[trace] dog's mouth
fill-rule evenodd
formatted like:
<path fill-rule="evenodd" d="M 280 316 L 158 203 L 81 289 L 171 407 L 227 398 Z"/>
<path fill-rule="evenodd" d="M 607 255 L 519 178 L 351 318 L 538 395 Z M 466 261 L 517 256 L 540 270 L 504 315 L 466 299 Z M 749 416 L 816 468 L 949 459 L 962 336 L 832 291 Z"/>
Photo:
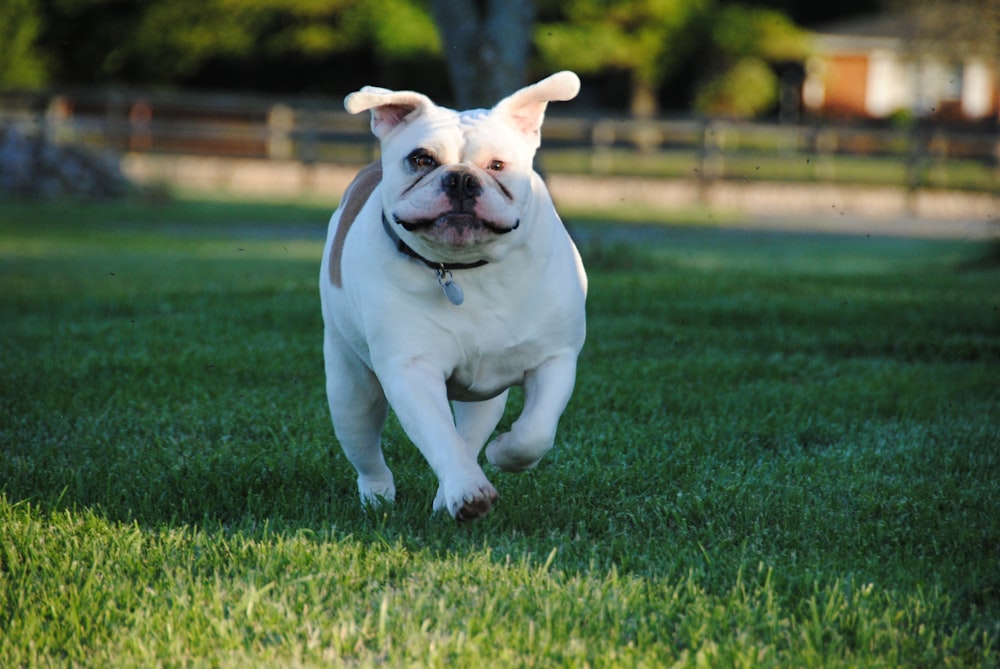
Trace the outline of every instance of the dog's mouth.
<path fill-rule="evenodd" d="M 396 217 L 396 222 L 406 230 L 451 246 L 463 246 L 484 242 L 495 236 L 509 233 L 518 228 L 521 221 L 516 220 L 512 225 L 481 218 L 467 212 L 448 212 L 437 217 L 409 220 L 402 220 Z"/>

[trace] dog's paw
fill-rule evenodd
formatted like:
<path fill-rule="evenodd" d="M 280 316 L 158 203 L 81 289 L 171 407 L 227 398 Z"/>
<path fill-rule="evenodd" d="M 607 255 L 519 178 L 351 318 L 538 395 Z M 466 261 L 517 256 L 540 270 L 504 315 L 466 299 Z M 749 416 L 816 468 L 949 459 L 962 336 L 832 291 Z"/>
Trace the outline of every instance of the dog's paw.
<path fill-rule="evenodd" d="M 368 479 L 359 477 L 358 481 L 358 485 L 362 506 L 376 508 L 384 504 L 394 503 L 396 490 L 392 478 L 386 479 Z"/>
<path fill-rule="evenodd" d="M 458 521 L 462 522 L 470 520 L 486 515 L 498 500 L 498 494 L 494 487 L 484 478 L 481 482 L 469 486 L 450 496 L 446 493 L 444 485 L 440 485 L 436 494 L 433 508 L 435 512 L 445 510 Z"/>
<path fill-rule="evenodd" d="M 511 472 L 521 472 L 534 468 L 551 447 L 551 442 L 541 442 L 531 445 L 519 444 L 511 433 L 503 433 L 486 446 L 486 457 L 491 464 L 502 471 Z"/>

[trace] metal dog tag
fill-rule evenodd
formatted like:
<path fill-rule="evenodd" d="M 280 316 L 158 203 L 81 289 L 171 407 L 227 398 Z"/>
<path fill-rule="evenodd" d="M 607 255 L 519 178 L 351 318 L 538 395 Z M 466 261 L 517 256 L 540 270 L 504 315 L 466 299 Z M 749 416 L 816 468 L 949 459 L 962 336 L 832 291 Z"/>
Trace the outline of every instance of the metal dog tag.
<path fill-rule="evenodd" d="M 453 305 L 458 306 L 464 302 L 464 293 L 458 284 L 454 282 L 453 276 L 451 272 L 442 268 L 436 271 L 439 284 L 442 288 L 446 297 Z"/>

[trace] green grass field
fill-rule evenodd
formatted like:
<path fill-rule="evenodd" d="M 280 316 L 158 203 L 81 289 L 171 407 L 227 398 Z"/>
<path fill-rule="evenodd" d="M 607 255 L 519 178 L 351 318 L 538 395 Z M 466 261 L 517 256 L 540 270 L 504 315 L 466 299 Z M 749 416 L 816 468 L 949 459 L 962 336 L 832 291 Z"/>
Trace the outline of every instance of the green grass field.
<path fill-rule="evenodd" d="M 773 147 L 758 151 L 752 150 L 715 154 L 711 169 L 715 172 L 712 178 L 756 182 L 760 181 L 801 183 L 806 182 L 879 185 L 908 187 L 912 178 L 926 188 L 996 192 L 1000 186 L 997 170 L 984 161 L 952 159 L 924 160 L 915 173 L 901 156 L 817 155 L 799 152 L 782 152 Z M 682 178 L 699 177 L 703 157 L 695 150 L 654 151 L 646 153 L 617 149 L 600 152 L 589 149 L 547 150 L 539 161 L 546 170 L 555 173 L 594 173 L 661 178 Z"/>
<path fill-rule="evenodd" d="M 365 512 L 358 506 L 353 472 L 335 442 L 325 406 L 317 273 L 328 207 L 182 200 L 166 203 L 0 205 L 0 667 L 63 666 L 453 666 L 457 667 L 998 666 L 1000 653 L 1000 270 L 976 243 L 766 233 L 699 227 L 578 222 L 591 279 L 588 334 L 574 398 L 562 420 L 556 447 L 537 470 L 517 476 L 488 471 L 502 498 L 490 517 L 465 526 L 429 512 L 437 482 L 418 453 L 391 419 L 384 439 L 400 497 L 387 511 Z"/>

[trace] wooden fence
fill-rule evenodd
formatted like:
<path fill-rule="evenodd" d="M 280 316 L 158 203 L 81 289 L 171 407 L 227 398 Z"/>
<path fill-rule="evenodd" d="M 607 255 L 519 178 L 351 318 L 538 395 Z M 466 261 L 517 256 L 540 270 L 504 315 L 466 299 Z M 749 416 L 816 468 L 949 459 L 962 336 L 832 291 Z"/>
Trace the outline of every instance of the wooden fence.
<path fill-rule="evenodd" d="M 915 123 L 897 126 L 849 125 L 816 122 L 798 125 L 687 118 L 644 120 L 595 116 L 565 117 L 553 112 L 546 121 L 541 167 L 549 172 L 696 179 L 705 185 L 720 180 L 850 183 L 902 186 L 908 189 L 939 188 L 1000 193 L 1000 133 L 997 126 L 966 128 Z M 197 155 L 298 161 L 308 165 L 322 163 L 359 164 L 375 158 L 378 147 L 368 131 L 368 115 L 352 116 L 342 110 L 340 99 L 315 97 L 278 100 L 270 97 L 122 90 L 79 90 L 53 94 L 0 94 L 0 124 L 14 125 L 29 133 L 43 134 L 58 142 L 70 142 L 117 152 Z"/>

